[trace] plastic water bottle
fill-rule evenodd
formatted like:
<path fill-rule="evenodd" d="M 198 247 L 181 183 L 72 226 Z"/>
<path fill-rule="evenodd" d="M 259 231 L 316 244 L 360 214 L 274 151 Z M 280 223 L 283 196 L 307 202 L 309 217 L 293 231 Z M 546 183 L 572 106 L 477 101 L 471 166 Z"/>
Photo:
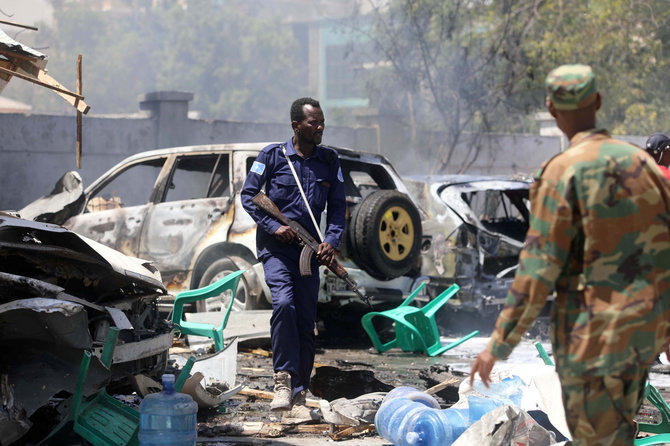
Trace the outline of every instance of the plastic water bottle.
<path fill-rule="evenodd" d="M 380 436 L 390 441 L 396 446 L 406 446 L 419 445 L 426 446 L 449 445 L 465 431 L 470 424 L 467 409 L 441 409 L 438 402 L 432 396 L 412 387 L 397 387 L 386 395 L 375 416 L 375 426 Z"/>
<path fill-rule="evenodd" d="M 485 396 L 468 396 L 468 409 L 440 409 L 439 404 L 433 397 L 417 389 L 409 387 L 401 387 L 394 389 L 386 395 L 375 417 L 375 426 L 380 436 L 390 441 L 396 446 L 450 446 L 472 424 L 480 419 L 483 415 L 500 406 L 507 404 L 519 405 L 524 384 L 520 378 L 514 376 L 498 383 L 491 383 L 489 390 L 482 386 L 475 389 Z"/>
<path fill-rule="evenodd" d="M 393 389 L 385 396 L 383 401 L 387 402 L 395 398 L 402 397 L 415 401 L 420 402 L 429 407 L 440 409 L 440 406 L 438 402 L 433 396 L 415 388 L 408 386 L 401 386 Z"/>
<path fill-rule="evenodd" d="M 375 427 L 380 436 L 388 440 L 395 446 L 405 446 L 408 444 L 405 439 L 408 433 L 412 431 L 416 420 L 423 412 L 439 410 L 417 401 L 413 401 L 407 398 L 401 397 L 396 397 L 390 401 L 382 403 L 375 416 Z"/>
<path fill-rule="evenodd" d="M 415 388 L 407 386 L 401 386 L 393 389 L 386 395 L 375 416 L 375 427 L 379 434 L 384 438 L 391 441 L 395 445 L 403 445 L 405 435 L 413 424 L 413 420 L 421 413 L 427 410 L 433 410 L 440 409 L 439 404 L 435 398 Z"/>
<path fill-rule="evenodd" d="M 523 393 L 523 388 L 527 387 L 522 379 L 515 375 L 513 375 L 498 382 L 488 384 L 490 388 L 486 388 L 481 380 L 476 380 L 473 385 L 473 389 L 484 396 L 492 399 L 501 401 L 505 404 L 517 406 L 520 405 Z"/>
<path fill-rule="evenodd" d="M 468 409 L 450 409 L 438 410 L 434 409 L 426 411 L 417 416 L 413 424 L 412 429 L 405 433 L 405 444 L 410 445 L 433 446 L 450 446 L 470 425 Z"/>
<path fill-rule="evenodd" d="M 141 446 L 194 446 L 197 438 L 197 405 L 190 396 L 182 393 L 175 392 L 174 387 L 175 377 L 171 374 L 162 375 L 163 392 L 147 395 L 140 405 L 140 420 L 139 441 Z"/>

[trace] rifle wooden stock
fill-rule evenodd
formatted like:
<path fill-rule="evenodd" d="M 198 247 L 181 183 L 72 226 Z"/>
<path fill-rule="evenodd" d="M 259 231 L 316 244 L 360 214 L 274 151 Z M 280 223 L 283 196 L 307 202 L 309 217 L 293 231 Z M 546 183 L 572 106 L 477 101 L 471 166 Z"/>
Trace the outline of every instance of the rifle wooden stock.
<path fill-rule="evenodd" d="M 300 256 L 299 265 L 300 273 L 303 277 L 311 275 L 311 260 L 313 255 L 318 252 L 320 243 L 299 223 L 284 216 L 274 202 L 262 192 L 260 192 L 250 200 L 261 210 L 275 218 L 284 225 L 292 228 L 298 235 L 303 248 Z M 368 298 L 358 289 L 358 285 L 349 275 L 345 268 L 333 257 L 331 264 L 326 266 L 341 279 L 364 301 L 372 308 Z"/>

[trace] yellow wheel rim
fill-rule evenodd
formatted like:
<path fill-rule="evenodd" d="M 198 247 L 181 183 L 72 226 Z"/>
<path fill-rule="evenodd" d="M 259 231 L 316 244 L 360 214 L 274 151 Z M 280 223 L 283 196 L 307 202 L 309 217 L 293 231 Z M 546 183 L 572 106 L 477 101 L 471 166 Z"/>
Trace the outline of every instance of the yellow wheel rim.
<path fill-rule="evenodd" d="M 381 247 L 388 258 L 394 261 L 400 261 L 406 258 L 410 254 L 412 246 L 414 242 L 414 228 L 411 217 L 407 211 L 401 207 L 397 206 L 393 206 L 385 212 L 380 222 L 379 229 L 379 238 Z"/>

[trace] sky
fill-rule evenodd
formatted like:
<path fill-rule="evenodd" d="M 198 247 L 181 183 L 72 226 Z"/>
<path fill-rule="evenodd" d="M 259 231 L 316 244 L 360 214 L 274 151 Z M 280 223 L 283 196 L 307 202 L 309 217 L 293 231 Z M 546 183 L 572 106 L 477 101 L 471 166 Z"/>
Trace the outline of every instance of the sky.
<path fill-rule="evenodd" d="M 37 26 L 39 22 L 51 23 L 51 16 L 53 12 L 53 8 L 48 0 L 0 0 L 0 20 L 4 20 L 31 26 Z M 2 25 L 2 29 L 11 36 L 10 30 L 19 30 L 14 27 Z"/>

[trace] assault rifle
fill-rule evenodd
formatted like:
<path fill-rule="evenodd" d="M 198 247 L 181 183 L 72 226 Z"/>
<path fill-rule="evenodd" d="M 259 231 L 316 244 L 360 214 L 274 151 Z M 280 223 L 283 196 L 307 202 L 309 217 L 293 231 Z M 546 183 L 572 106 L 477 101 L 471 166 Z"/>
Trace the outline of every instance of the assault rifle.
<path fill-rule="evenodd" d="M 299 236 L 299 242 L 303 247 L 300 255 L 299 264 L 300 273 L 303 277 L 311 275 L 311 260 L 313 255 L 318 252 L 319 244 L 305 228 L 297 222 L 290 219 L 283 215 L 273 201 L 262 192 L 259 192 L 251 201 L 260 209 L 269 215 L 275 218 L 284 225 L 292 228 Z M 356 282 L 351 278 L 346 270 L 334 257 L 331 264 L 326 266 L 349 286 L 352 291 L 372 309 L 372 307 L 367 296 L 360 291 Z"/>

